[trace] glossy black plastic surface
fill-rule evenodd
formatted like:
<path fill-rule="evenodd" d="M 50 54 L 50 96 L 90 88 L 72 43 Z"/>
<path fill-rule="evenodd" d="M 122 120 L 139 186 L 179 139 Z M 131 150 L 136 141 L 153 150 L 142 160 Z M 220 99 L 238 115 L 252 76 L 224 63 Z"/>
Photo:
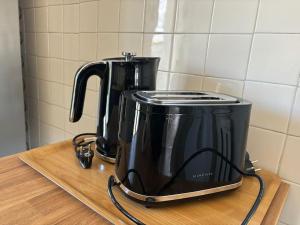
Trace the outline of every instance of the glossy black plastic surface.
<path fill-rule="evenodd" d="M 82 116 L 85 97 L 87 83 L 89 78 L 94 75 L 96 75 L 102 80 L 101 85 L 101 101 L 105 106 L 105 98 L 103 98 L 107 95 L 108 85 L 108 79 L 107 72 L 108 66 L 106 62 L 98 62 L 96 63 L 91 63 L 84 65 L 80 68 L 78 70 L 75 75 L 74 79 L 72 99 L 71 103 L 70 118 L 70 122 L 77 122 L 81 117 Z"/>
<path fill-rule="evenodd" d="M 119 98 L 122 91 L 127 90 L 155 90 L 156 80 L 156 75 L 160 58 L 142 57 L 136 57 L 129 61 L 125 61 L 124 58 L 119 58 L 105 59 L 104 61 L 87 64 L 80 68 L 75 76 L 74 83 L 70 119 L 71 122 L 75 122 L 79 120 L 82 114 L 86 86 L 88 78 L 93 75 L 97 75 L 102 79 L 101 83 L 100 94 L 99 113 L 97 131 L 97 151 L 103 155 L 111 158 L 115 158 L 117 149 L 118 133 L 118 122 Z"/>
<path fill-rule="evenodd" d="M 237 166 L 243 169 L 244 163 L 246 142 L 251 108 L 251 104 L 239 99 L 239 102 L 222 104 L 200 104 L 180 106 L 172 105 L 161 105 L 153 104 L 137 99 L 132 92 L 126 92 L 122 95 L 120 104 L 119 147 L 115 168 L 118 179 L 131 191 L 148 196 L 156 196 L 178 194 L 211 188 L 239 182 L 243 177 L 212 152 L 205 152 L 196 156 L 186 163 L 193 154 L 206 148 L 212 148 L 219 152 Z M 173 180 L 167 187 L 164 185 Z"/>

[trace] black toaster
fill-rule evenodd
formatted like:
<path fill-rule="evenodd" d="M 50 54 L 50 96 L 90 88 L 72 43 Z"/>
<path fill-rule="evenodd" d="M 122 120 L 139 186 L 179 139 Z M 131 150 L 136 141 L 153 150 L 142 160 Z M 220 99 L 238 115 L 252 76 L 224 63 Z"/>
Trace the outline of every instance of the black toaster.
<path fill-rule="evenodd" d="M 245 161 L 247 137 L 251 108 L 251 104 L 245 100 L 222 94 L 209 92 L 179 91 L 124 91 L 120 100 L 119 127 L 119 142 L 115 168 L 116 178 L 120 184 L 120 188 L 131 198 L 144 202 L 162 202 L 196 197 L 208 194 L 234 189 L 240 186 L 242 182 L 242 175 L 232 168 L 228 161 L 243 170 Z M 227 162 L 222 159 L 220 155 L 227 159 Z"/>

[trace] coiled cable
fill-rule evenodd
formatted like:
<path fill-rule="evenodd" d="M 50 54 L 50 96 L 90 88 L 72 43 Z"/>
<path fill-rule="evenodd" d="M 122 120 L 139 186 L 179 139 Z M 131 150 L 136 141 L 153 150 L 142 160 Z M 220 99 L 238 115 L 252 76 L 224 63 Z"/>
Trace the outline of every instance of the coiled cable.
<path fill-rule="evenodd" d="M 235 170 L 243 176 L 254 177 L 258 180 L 259 184 L 259 191 L 255 201 L 241 224 L 242 225 L 247 225 L 252 217 L 256 211 L 263 197 L 264 193 L 265 186 L 262 177 L 256 174 L 254 169 L 249 171 L 250 172 L 245 172 L 237 167 L 235 164 L 231 162 L 224 156 L 223 155 L 212 148 L 203 148 L 192 155 L 186 160 L 167 183 L 163 185 L 159 192 L 160 193 L 170 185 L 185 167 L 189 162 L 197 156 L 205 152 L 211 152 L 215 154 L 228 164 Z M 121 213 L 122 213 L 129 219 L 133 222 L 138 225 L 145 225 L 145 224 L 136 218 L 124 209 L 118 202 L 114 196 L 112 189 L 113 186 L 118 186 L 122 183 L 116 182 L 116 181 L 113 175 L 109 177 L 108 184 L 108 192 L 110 199 L 111 197 L 112 202 L 118 209 Z"/>

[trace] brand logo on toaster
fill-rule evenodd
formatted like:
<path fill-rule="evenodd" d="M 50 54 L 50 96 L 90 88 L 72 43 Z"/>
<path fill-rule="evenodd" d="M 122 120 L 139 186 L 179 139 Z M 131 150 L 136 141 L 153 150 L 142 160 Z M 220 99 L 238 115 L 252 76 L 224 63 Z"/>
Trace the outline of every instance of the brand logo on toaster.
<path fill-rule="evenodd" d="M 202 172 L 204 173 L 194 174 L 193 173 L 192 178 L 195 179 L 203 177 L 206 177 L 213 176 L 213 172 Z"/>

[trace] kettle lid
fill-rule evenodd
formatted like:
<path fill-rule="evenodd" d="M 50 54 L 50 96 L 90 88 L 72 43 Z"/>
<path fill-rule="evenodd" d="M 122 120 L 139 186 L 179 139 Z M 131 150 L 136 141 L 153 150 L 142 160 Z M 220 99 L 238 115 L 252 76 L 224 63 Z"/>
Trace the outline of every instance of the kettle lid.
<path fill-rule="evenodd" d="M 136 57 L 136 53 L 135 52 L 131 52 L 123 51 L 122 53 L 123 57 L 106 58 L 102 60 L 104 60 L 104 61 L 121 62 L 139 62 L 155 60 L 160 60 L 160 57 Z"/>
<path fill-rule="evenodd" d="M 134 52 L 127 52 L 123 51 L 122 54 L 123 55 L 126 62 L 128 61 L 132 61 L 132 60 L 136 55 L 136 53 Z"/>

